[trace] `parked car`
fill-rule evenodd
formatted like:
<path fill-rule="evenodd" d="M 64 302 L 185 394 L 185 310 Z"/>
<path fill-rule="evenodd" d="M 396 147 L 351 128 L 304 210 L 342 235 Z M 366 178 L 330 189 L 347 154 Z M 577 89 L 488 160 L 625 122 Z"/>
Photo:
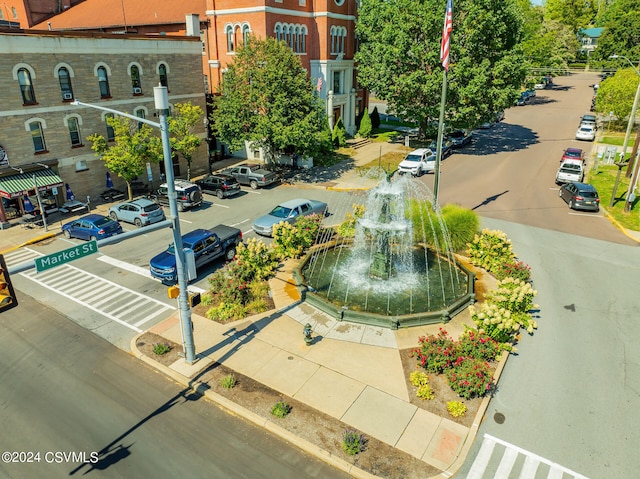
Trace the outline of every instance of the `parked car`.
<path fill-rule="evenodd" d="M 584 170 L 582 164 L 573 163 L 569 163 L 563 162 L 557 172 L 555 181 L 557 185 L 558 184 L 573 182 L 582 182 L 584 175 Z"/>
<path fill-rule="evenodd" d="M 473 138 L 471 130 L 466 130 L 458 129 L 446 136 L 452 143 L 452 148 L 461 148 L 470 144 Z"/>
<path fill-rule="evenodd" d="M 398 173 L 401 174 L 408 173 L 414 176 L 419 176 L 425 173 L 434 171 L 435 167 L 435 154 L 429 148 L 420 148 L 422 149 L 417 149 L 409 153 L 398 166 Z"/>
<path fill-rule="evenodd" d="M 516 107 L 517 106 L 521 106 L 525 105 L 529 98 L 528 94 L 525 92 L 521 92 L 521 93 L 519 97 L 515 102 Z"/>
<path fill-rule="evenodd" d="M 254 189 L 267 186 L 278 181 L 278 178 L 276 174 L 256 164 L 243 164 L 224 170 L 223 173 L 233 177 L 242 185 L 247 185 Z"/>
<path fill-rule="evenodd" d="M 483 129 L 487 129 L 491 128 L 494 124 L 499 122 L 503 120 L 505 118 L 505 114 L 504 111 L 500 111 L 492 115 L 490 119 L 484 122 L 480 125 L 479 124 L 478 128 Z"/>
<path fill-rule="evenodd" d="M 109 208 L 109 216 L 115 221 L 123 221 L 134 224 L 139 227 L 162 221 L 166 218 L 161 206 L 151 200 L 142 198 L 128 202 L 124 202 L 113 206 Z"/>
<path fill-rule="evenodd" d="M 578 140 L 590 141 L 594 141 L 596 136 L 595 127 L 593 126 L 582 124 L 577 131 L 575 138 Z"/>
<path fill-rule="evenodd" d="M 598 213 L 600 201 L 599 196 L 596 190 L 592 185 L 579 182 L 571 182 L 563 185 L 559 190 L 559 195 L 568 205 L 570 209 L 590 210 Z"/>
<path fill-rule="evenodd" d="M 122 226 L 117 222 L 106 216 L 95 214 L 90 214 L 67 223 L 62 226 L 62 232 L 66 238 L 77 238 L 87 240 L 95 240 L 107 238 L 123 232 Z"/>
<path fill-rule="evenodd" d="M 220 199 L 238 194 L 241 190 L 239 182 L 232 176 L 224 174 L 212 174 L 196 181 L 196 184 L 201 188 L 203 192 L 214 194 Z"/>
<path fill-rule="evenodd" d="M 307 216 L 315 214 L 326 216 L 328 213 L 328 208 L 327 203 L 321 201 L 305 199 L 295 199 L 283 203 L 275 207 L 267 214 L 257 219 L 252 225 L 252 229 L 258 234 L 266 236 L 272 236 L 273 225 L 283 221 L 293 224 L 298 216 L 302 215 Z"/>
<path fill-rule="evenodd" d="M 175 180 L 174 184 L 177 195 L 177 205 L 178 211 L 182 212 L 186 209 L 196 207 L 202 205 L 202 192 L 199 186 L 186 180 Z M 159 205 L 169 205 L 168 188 L 167 184 L 163 183 L 158 189 L 153 198 Z"/>
<path fill-rule="evenodd" d="M 561 163 L 568 160 L 579 160 L 583 165 L 585 162 L 584 155 L 584 151 L 579 148 L 573 148 L 571 147 L 564 150 L 563 154 L 560 161 Z"/>
<path fill-rule="evenodd" d="M 445 158 L 451 154 L 453 150 L 453 144 L 451 140 L 443 136 L 442 146 L 441 159 Z M 437 152 L 437 140 L 433 140 L 428 146 L 427 148 L 431 150 L 436 154 Z"/>
<path fill-rule="evenodd" d="M 597 117 L 595 115 L 589 114 L 585 114 L 581 119 L 581 123 L 589 123 L 595 125 L 596 125 L 597 121 Z"/>
<path fill-rule="evenodd" d="M 188 276 L 189 280 L 195 279 L 198 269 L 223 256 L 229 262 L 235 257 L 237 245 L 242 241 L 242 231 L 236 228 L 224 225 L 219 225 L 209 230 L 205 229 L 197 229 L 182 236 L 183 248 L 192 250 L 194 263 L 190 265 L 188 255 L 186 267 L 188 274 L 193 272 L 193 276 Z M 170 243 L 167 250 L 153 257 L 150 261 L 150 275 L 159 279 L 165 284 L 177 284 L 177 271 L 174 244 Z"/>

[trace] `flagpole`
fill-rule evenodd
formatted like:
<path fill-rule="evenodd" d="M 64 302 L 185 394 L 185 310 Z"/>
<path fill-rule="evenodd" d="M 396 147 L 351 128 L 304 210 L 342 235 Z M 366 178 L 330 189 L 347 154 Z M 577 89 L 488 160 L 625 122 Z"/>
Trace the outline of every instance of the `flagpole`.
<path fill-rule="evenodd" d="M 439 209 L 438 201 L 440 172 L 440 165 L 442 157 L 442 146 L 444 127 L 444 115 L 446 102 L 447 88 L 447 71 L 445 68 L 443 78 L 440 110 L 438 126 L 436 159 L 434 173 L 433 206 L 435 210 Z"/>

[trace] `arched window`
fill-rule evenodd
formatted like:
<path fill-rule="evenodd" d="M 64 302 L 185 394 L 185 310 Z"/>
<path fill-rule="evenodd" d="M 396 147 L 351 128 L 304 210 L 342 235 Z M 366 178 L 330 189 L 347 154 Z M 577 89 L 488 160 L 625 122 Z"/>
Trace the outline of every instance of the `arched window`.
<path fill-rule="evenodd" d="M 251 33 L 250 26 L 246 24 L 245 23 L 242 27 L 243 40 L 243 44 L 246 46 L 249 42 Z"/>
<path fill-rule="evenodd" d="M 18 17 L 17 9 L 14 7 L 11 8 L 12 14 L 14 19 L 17 19 Z"/>
<path fill-rule="evenodd" d="M 282 25 L 279 23 L 278 22 L 275 26 L 274 31 L 275 29 L 275 35 L 276 39 L 278 42 L 282 40 Z"/>
<path fill-rule="evenodd" d="M 78 118 L 74 117 L 69 117 L 67 120 L 68 128 L 72 147 L 75 146 L 82 146 L 82 141 L 80 133 Z"/>
<path fill-rule="evenodd" d="M 331 43 L 330 50 L 331 54 L 336 52 L 336 27 L 332 26 L 330 29 L 330 39 Z"/>
<path fill-rule="evenodd" d="M 34 151 L 37 153 L 47 151 L 41 123 L 37 121 L 29 123 L 29 126 L 32 137 L 34 147 Z"/>
<path fill-rule="evenodd" d="M 110 118 L 114 118 L 114 114 L 110 113 L 105 113 L 104 118 L 106 126 L 106 139 L 109 141 L 114 141 L 115 139 L 115 133 L 114 128 L 110 125 L 108 124 L 107 119 Z"/>
<path fill-rule="evenodd" d="M 158 67 L 159 80 L 161 85 L 168 88 L 168 84 L 167 69 L 165 64 L 160 64 Z"/>
<path fill-rule="evenodd" d="M 20 68 L 17 73 L 19 83 L 21 90 L 23 102 L 24 105 L 32 105 L 36 103 L 35 95 L 31 79 L 31 75 L 29 71 L 25 68 Z"/>
<path fill-rule="evenodd" d="M 290 48 L 295 51 L 294 49 L 295 39 L 295 27 L 294 25 L 290 25 L 288 29 L 289 31 L 289 41 L 288 43 Z"/>
<path fill-rule="evenodd" d="M 58 77 L 63 101 L 69 101 L 73 100 L 73 93 L 70 74 L 66 67 L 61 67 L 58 71 Z"/>
<path fill-rule="evenodd" d="M 133 94 L 136 95 L 142 94 L 141 81 L 140 76 L 140 72 L 138 66 L 132 64 L 130 71 L 131 75 L 131 79 Z"/>
<path fill-rule="evenodd" d="M 232 25 L 228 25 L 225 27 L 225 31 L 227 38 L 227 52 L 234 52 L 235 50 L 234 34 L 233 27 Z"/>
<path fill-rule="evenodd" d="M 107 70 L 104 66 L 100 66 L 97 70 L 97 74 L 101 98 L 110 98 L 110 90 L 109 86 Z"/>
<path fill-rule="evenodd" d="M 301 53 L 306 53 L 306 42 L 307 30 L 306 26 L 303 26 L 302 28 L 301 39 Z"/>
<path fill-rule="evenodd" d="M 134 111 L 135 116 L 144 119 L 146 118 L 146 112 L 144 108 L 139 108 Z M 143 124 L 142 122 L 138 122 L 138 129 L 141 129 Z"/>

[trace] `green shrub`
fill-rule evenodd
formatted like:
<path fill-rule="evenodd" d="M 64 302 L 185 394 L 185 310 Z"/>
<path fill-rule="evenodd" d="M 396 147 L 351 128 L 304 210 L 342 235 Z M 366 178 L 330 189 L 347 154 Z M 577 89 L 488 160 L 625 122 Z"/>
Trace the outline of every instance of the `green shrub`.
<path fill-rule="evenodd" d="M 366 445 L 366 440 L 363 434 L 359 433 L 355 430 L 347 429 L 343 435 L 342 448 L 346 454 L 351 456 L 359 453 L 363 451 Z"/>
<path fill-rule="evenodd" d="M 358 131 L 358 136 L 365 138 L 370 138 L 373 128 L 371 119 L 368 113 L 368 109 L 365 107 L 360 123 Z"/>
<path fill-rule="evenodd" d="M 469 310 L 472 318 L 478 330 L 485 332 L 491 338 L 501 343 L 506 343 L 513 342 L 517 333 L 521 327 L 525 328 L 528 332 L 532 333 L 533 329 L 537 328 L 537 324 L 528 313 L 513 313 L 504 307 L 500 307 L 494 303 L 490 302 L 485 302 L 481 304 L 479 309 L 474 306 L 469 306 Z"/>
<path fill-rule="evenodd" d="M 346 144 L 346 130 L 342 120 L 340 116 L 337 121 L 332 131 L 332 142 L 335 147 L 344 147 Z"/>
<path fill-rule="evenodd" d="M 245 308 L 242 304 L 236 303 L 226 303 L 222 302 L 217 305 L 212 307 L 207 311 L 206 316 L 208 319 L 224 323 L 241 319 L 245 317 L 247 313 Z"/>
<path fill-rule="evenodd" d="M 416 395 L 417 397 L 423 400 L 431 400 L 435 397 L 434 393 L 429 384 L 422 384 L 417 388 Z"/>
<path fill-rule="evenodd" d="M 485 361 L 493 361 L 497 359 L 504 350 L 508 351 L 512 349 L 508 343 L 501 343 L 492 338 L 485 332 L 472 329 L 467 329 L 462 335 L 457 344 L 457 350 L 459 355 Z"/>
<path fill-rule="evenodd" d="M 472 242 L 467 244 L 467 252 L 471 262 L 475 265 L 481 267 L 490 272 L 493 272 L 502 265 L 506 263 L 510 263 L 515 261 L 515 255 L 512 249 L 512 244 L 504 232 L 497 230 L 493 230 L 483 229 L 480 235 L 476 234 Z"/>
<path fill-rule="evenodd" d="M 289 413 L 291 409 L 291 408 L 286 402 L 280 401 L 279 400 L 271 409 L 271 414 L 277 417 L 282 418 L 286 417 Z"/>
<path fill-rule="evenodd" d="M 317 237 L 320 226 L 323 219 L 322 215 L 315 214 L 308 216 L 299 216 L 293 225 L 283 221 L 273 226 L 273 250 L 277 256 L 284 259 L 289 258 L 296 258 L 301 256 L 304 250 L 313 245 Z"/>
<path fill-rule="evenodd" d="M 451 245 L 454 251 L 463 251 L 468 243 L 472 241 L 479 227 L 479 216 L 473 211 L 456 204 L 447 204 L 442 207 L 441 212 L 449 233 Z"/>
<path fill-rule="evenodd" d="M 531 276 L 531 270 L 529 266 L 522 262 L 518 261 L 516 262 L 508 262 L 497 266 L 493 272 L 496 278 L 500 280 L 509 277 L 525 281 L 529 281 Z"/>
<path fill-rule="evenodd" d="M 439 374 L 450 368 L 457 357 L 456 344 L 444 329 L 440 327 L 438 335 L 423 336 L 418 339 L 420 346 L 412 352 L 417 358 L 421 366 L 425 368 L 428 372 Z"/>
<path fill-rule="evenodd" d="M 381 121 L 377 106 L 375 106 L 370 116 L 372 125 L 372 127 L 374 130 L 379 128 L 380 126 Z"/>
<path fill-rule="evenodd" d="M 157 343 L 153 345 L 153 350 L 154 354 L 159 355 L 163 355 L 167 353 L 171 350 L 171 345 L 170 347 L 168 343 Z"/>
<path fill-rule="evenodd" d="M 241 265 L 245 264 L 250 266 L 252 270 L 252 279 L 266 279 L 272 276 L 279 263 L 274 251 L 260 239 L 251 238 L 242 243 L 240 243 L 237 248 L 235 261 Z"/>
<path fill-rule="evenodd" d="M 466 405 L 459 401 L 447 401 L 447 409 L 449 413 L 452 417 L 459 417 L 464 416 L 467 410 Z"/>
<path fill-rule="evenodd" d="M 506 309 L 514 313 L 520 312 L 525 313 L 538 306 L 533 303 L 533 298 L 537 295 L 537 291 L 533 289 L 530 283 L 509 277 L 497 282 L 497 288 L 486 293 L 486 300 Z"/>
<path fill-rule="evenodd" d="M 364 205 L 358 204 L 352 204 L 353 213 L 347 213 L 345 221 L 340 224 L 337 229 L 338 234 L 344 238 L 353 238 L 355 235 L 355 229 L 357 221 L 364 215 L 365 209 Z"/>
<path fill-rule="evenodd" d="M 446 371 L 446 377 L 451 388 L 460 396 L 466 399 L 474 397 L 481 397 L 492 389 L 493 379 L 489 365 L 484 361 L 471 358 L 459 357 L 454 364 L 452 368 Z"/>
<path fill-rule="evenodd" d="M 220 386 L 226 389 L 231 389 L 235 387 L 237 383 L 237 381 L 234 375 L 232 374 L 228 374 L 228 375 L 220 379 Z"/>

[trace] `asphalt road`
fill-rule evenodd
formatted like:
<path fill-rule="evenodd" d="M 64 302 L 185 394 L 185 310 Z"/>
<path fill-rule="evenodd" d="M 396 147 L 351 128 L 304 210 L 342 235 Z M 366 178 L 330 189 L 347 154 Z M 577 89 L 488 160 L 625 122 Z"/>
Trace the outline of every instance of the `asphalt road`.
<path fill-rule="evenodd" d="M 0 431 L 0 452 L 4 453 L 0 462 L 0 478 L 56 478 L 60 477 L 140 478 L 163 477 L 214 478 L 344 478 L 348 476 L 305 454 L 268 433 L 222 411 L 205 398 L 182 388 L 134 358 L 57 313 L 36 303 L 28 296 L 20 294 L 21 307 L 5 312 L 0 318 Z"/>

